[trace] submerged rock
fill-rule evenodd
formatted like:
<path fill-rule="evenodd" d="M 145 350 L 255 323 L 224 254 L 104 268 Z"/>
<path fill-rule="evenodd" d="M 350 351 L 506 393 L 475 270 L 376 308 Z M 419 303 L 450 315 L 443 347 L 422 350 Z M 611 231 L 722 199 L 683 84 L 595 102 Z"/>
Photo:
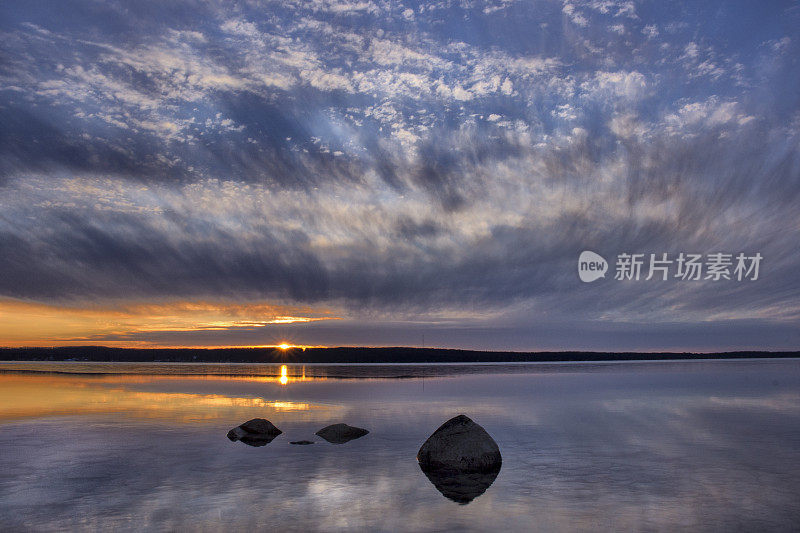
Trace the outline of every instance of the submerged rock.
<path fill-rule="evenodd" d="M 251 446 L 264 446 L 270 442 L 283 432 L 266 419 L 256 418 L 248 421 L 232 429 L 227 433 L 227 437 L 232 441 L 240 441 Z"/>
<path fill-rule="evenodd" d="M 295 445 L 307 445 L 314 444 L 314 442 L 312 441 L 305 440 L 301 440 L 299 441 L 290 441 L 290 444 Z"/>
<path fill-rule="evenodd" d="M 366 429 L 350 426 L 344 423 L 340 423 L 327 426 L 315 433 L 328 442 L 335 444 L 341 444 L 362 437 L 370 432 Z"/>
<path fill-rule="evenodd" d="M 419 450 L 417 457 L 421 469 L 438 490 L 451 500 L 464 504 L 482 494 L 493 482 L 500 470 L 502 463 L 501 455 L 497 444 L 483 428 L 464 415 L 459 415 L 444 423 L 429 437 Z"/>

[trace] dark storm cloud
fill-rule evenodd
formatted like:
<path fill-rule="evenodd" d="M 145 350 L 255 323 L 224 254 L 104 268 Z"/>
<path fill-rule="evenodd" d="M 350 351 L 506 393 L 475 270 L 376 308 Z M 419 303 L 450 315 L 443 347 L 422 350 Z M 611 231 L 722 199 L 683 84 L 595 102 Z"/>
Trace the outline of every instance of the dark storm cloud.
<path fill-rule="evenodd" d="M 603 194 L 587 179 L 574 190 L 589 203 L 571 205 L 577 198 L 559 196 L 565 207 L 541 205 L 560 213 L 552 219 L 531 211 L 528 220 L 515 225 L 495 223 L 485 235 L 472 237 L 464 247 L 436 246 L 436 239 L 450 237 L 447 213 L 438 212 L 425 219 L 405 214 L 390 226 L 393 245 L 386 247 L 368 238 L 339 246 L 334 254 L 312 246 L 312 229 L 284 229 L 252 220 L 244 205 L 239 214 L 256 236 L 246 237 L 208 221 L 217 219 L 216 213 L 197 213 L 190 207 L 165 204 L 162 212 L 133 214 L 55 206 L 21 231 L 4 233 L 4 246 L 9 252 L 2 266 L 3 292 L 12 297 L 55 298 L 101 297 L 106 298 L 177 296 L 286 299 L 307 302 L 341 301 L 351 309 L 373 308 L 399 313 L 456 307 L 498 309 L 538 297 L 549 309 L 548 313 L 589 314 L 617 309 L 634 316 L 644 311 L 662 312 L 672 304 L 696 311 L 719 312 L 777 306 L 798 294 L 791 235 L 751 225 L 755 221 L 768 228 L 782 224 L 781 218 L 769 213 L 771 195 L 758 195 L 758 184 L 767 179 L 780 180 L 771 173 L 748 180 L 700 182 L 693 175 L 705 175 L 706 144 L 697 142 L 691 151 L 682 140 L 674 146 L 658 143 L 659 170 L 671 177 L 664 182 L 644 172 L 635 182 L 649 180 L 649 187 L 637 190 L 623 180 L 618 205 L 623 214 L 610 214 L 605 205 L 593 205 L 592 197 Z M 759 251 L 768 258 L 764 278 L 756 284 L 713 284 L 687 285 L 642 283 L 609 285 L 598 302 L 598 291 L 576 284 L 575 261 L 582 248 L 595 250 L 612 260 L 620 252 L 654 253 Z M 654 199 L 672 203 L 667 218 L 641 219 L 634 210 Z M 737 157 L 731 147 L 729 160 L 714 167 L 732 171 L 750 159 L 747 150 Z M 307 197 L 310 205 L 337 204 L 336 199 Z M 350 230 L 373 232 L 354 217 L 349 223 Z M 468 178 L 481 174 L 465 163 L 461 173 Z M 735 217 L 721 225 L 714 225 L 717 216 Z M 18 221 L 11 221 L 20 229 L 26 208 L 22 207 Z M 239 191 L 236 200 L 259 195 Z M 738 187 L 734 194 L 724 188 Z M 30 266 L 30 256 L 39 260 Z"/>
<path fill-rule="evenodd" d="M 23 298 L 48 298 L 123 297 L 130 295 L 153 297 L 167 294 L 175 296 L 200 294 L 236 296 L 243 298 L 261 295 L 298 300 L 318 299 L 326 295 L 326 273 L 314 255 L 303 248 L 304 235 L 298 233 L 283 235 L 281 239 L 264 232 L 251 247 L 242 248 L 234 235 L 212 228 L 195 228 L 203 233 L 203 239 L 194 242 L 170 243 L 169 235 L 158 232 L 137 216 L 118 215 L 87 220 L 71 214 L 63 214 L 46 221 L 49 227 L 58 230 L 46 232 L 36 243 L 24 242 L 9 234 L 2 234 L 2 244 L 9 253 L 4 262 L 1 291 L 8 296 Z M 32 256 L 40 258 L 35 264 L 29 264 Z"/>
<path fill-rule="evenodd" d="M 92 172 L 131 176 L 135 179 L 181 179 L 189 174 L 186 168 L 173 166 L 156 158 L 161 149 L 159 144 L 147 138 L 131 138 L 110 130 L 108 137 L 84 138 L 81 132 L 71 128 L 67 118 L 63 118 L 64 123 L 58 123 L 53 108 L 42 109 L 0 109 L 0 119 L 4 127 L 0 135 L 0 180 L 24 173 Z"/>
<path fill-rule="evenodd" d="M 0 296 L 44 301 L 194 298 L 263 299 L 336 306 L 352 316 L 386 320 L 448 316 L 468 328 L 510 323 L 522 337 L 529 323 L 545 319 L 552 331 L 569 331 L 577 320 L 598 324 L 719 322 L 741 320 L 772 335 L 798 319 L 799 259 L 794 242 L 800 216 L 800 114 L 796 92 L 798 40 L 785 26 L 799 14 L 789 3 L 758 11 L 742 3 L 670 10 L 626 2 L 479 2 L 467 7 L 448 3 L 340 2 L 151 3 L 74 3 L 74 10 L 10 2 L 1 7 L 0 85 Z M 714 253 L 762 253 L 762 278 L 755 282 L 614 282 L 613 261 L 617 253 Z M 612 261 L 608 279 L 584 286 L 575 277 L 577 255 L 588 248 Z M 739 42 L 741 21 L 754 16 L 761 24 Z M 587 336 L 600 340 L 602 326 L 587 326 Z"/>

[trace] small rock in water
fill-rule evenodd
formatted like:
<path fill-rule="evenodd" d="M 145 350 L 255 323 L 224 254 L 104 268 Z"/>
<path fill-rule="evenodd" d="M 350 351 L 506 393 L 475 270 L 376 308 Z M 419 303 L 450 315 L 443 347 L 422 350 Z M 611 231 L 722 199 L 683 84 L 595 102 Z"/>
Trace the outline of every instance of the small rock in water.
<path fill-rule="evenodd" d="M 327 426 L 316 432 L 316 435 L 333 444 L 342 444 L 361 437 L 369 433 L 366 429 L 350 426 L 344 423 L 340 423 Z"/>
<path fill-rule="evenodd" d="M 315 443 L 312 441 L 305 440 L 302 440 L 298 441 L 291 441 L 290 444 L 295 445 L 309 445 Z"/>
<path fill-rule="evenodd" d="M 240 441 L 251 446 L 264 446 L 270 442 L 283 432 L 266 419 L 256 418 L 248 421 L 232 429 L 227 433 L 227 437 L 232 441 Z"/>
<path fill-rule="evenodd" d="M 483 428 L 464 415 L 459 415 L 447 421 L 434 432 L 420 448 L 417 457 L 421 469 L 438 490 L 446 497 L 461 504 L 466 504 L 482 494 L 493 482 L 501 468 L 502 460 L 498 445 Z"/>

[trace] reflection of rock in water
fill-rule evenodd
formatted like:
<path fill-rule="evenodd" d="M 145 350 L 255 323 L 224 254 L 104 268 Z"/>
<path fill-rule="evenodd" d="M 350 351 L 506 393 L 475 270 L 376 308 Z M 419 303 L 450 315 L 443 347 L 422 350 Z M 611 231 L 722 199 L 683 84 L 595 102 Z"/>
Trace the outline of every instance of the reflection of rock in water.
<path fill-rule="evenodd" d="M 239 440 L 241 442 L 250 446 L 259 447 L 264 446 L 272 441 L 278 435 L 270 436 L 243 436 L 239 437 L 232 435 L 230 431 L 228 434 L 228 438 L 233 441 Z"/>
<path fill-rule="evenodd" d="M 310 445 L 315 443 L 312 441 L 305 440 L 301 440 L 299 441 L 291 441 L 290 444 L 295 445 Z"/>
<path fill-rule="evenodd" d="M 422 470 L 437 490 L 449 499 L 461 504 L 466 504 L 485 492 L 494 481 L 502 466 L 498 463 L 494 469 L 484 472 L 461 472 L 444 469 L 428 469 L 420 463 Z"/>
<path fill-rule="evenodd" d="M 227 433 L 227 437 L 232 441 L 240 441 L 251 446 L 263 446 L 269 443 L 283 432 L 266 419 L 257 418 L 248 421 L 232 429 Z"/>
<path fill-rule="evenodd" d="M 464 415 L 459 415 L 447 421 L 434 432 L 421 447 L 417 456 L 421 469 L 438 490 L 446 497 L 464 505 L 483 493 L 493 483 L 501 468 L 502 458 L 497 444 L 483 428 Z"/>
<path fill-rule="evenodd" d="M 350 426 L 344 423 L 340 423 L 327 426 L 315 433 L 328 442 L 335 444 L 342 444 L 361 437 L 370 432 L 366 429 Z"/>

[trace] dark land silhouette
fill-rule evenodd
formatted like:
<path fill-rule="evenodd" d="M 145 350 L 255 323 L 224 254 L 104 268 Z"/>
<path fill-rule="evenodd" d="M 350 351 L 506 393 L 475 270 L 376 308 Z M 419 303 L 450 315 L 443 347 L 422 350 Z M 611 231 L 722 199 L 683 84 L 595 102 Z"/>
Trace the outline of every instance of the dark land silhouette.
<path fill-rule="evenodd" d="M 744 351 L 709 353 L 673 352 L 607 352 L 573 351 L 523 352 L 401 347 L 365 347 L 291 348 L 284 350 L 276 348 L 123 348 L 96 346 L 78 346 L 74 347 L 44 347 L 0 348 L 0 361 L 77 361 L 100 362 L 210 362 L 255 363 L 400 363 L 545 362 L 652 360 L 732 359 L 755 358 L 800 358 L 800 351 Z"/>

